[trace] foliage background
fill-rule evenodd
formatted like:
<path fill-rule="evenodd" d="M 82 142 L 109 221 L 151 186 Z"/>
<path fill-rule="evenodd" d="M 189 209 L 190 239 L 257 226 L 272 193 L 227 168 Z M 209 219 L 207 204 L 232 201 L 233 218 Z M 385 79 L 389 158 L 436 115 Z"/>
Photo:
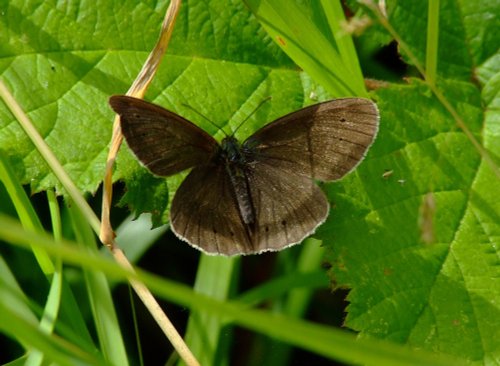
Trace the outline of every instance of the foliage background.
<path fill-rule="evenodd" d="M 379 81 L 372 94 L 381 112 L 380 134 L 361 167 L 341 181 L 322 185 L 332 202 L 331 215 L 315 236 L 322 240 L 330 268 L 326 277 L 320 267 L 322 253 L 304 267 L 317 276 L 298 290 L 293 283 L 282 289 L 275 281 L 262 291 L 267 281 L 292 277 L 308 250 L 318 254 L 316 241 L 285 252 L 210 264 L 214 268 L 227 268 L 214 283 L 224 278 L 226 289 L 220 300 L 241 298 L 251 290 L 262 290 L 253 303 L 271 311 L 353 329 L 364 339 L 379 338 L 450 355 L 479 364 L 498 364 L 500 357 L 499 181 L 497 176 L 499 157 L 499 57 L 496 31 L 499 27 L 499 2 L 443 0 L 439 4 L 439 23 L 432 25 L 426 12 L 434 5 L 426 1 L 386 2 L 391 34 L 377 22 L 373 12 L 349 1 L 351 14 L 368 14 L 376 21 L 355 40 L 364 74 Z M 163 1 L 110 1 L 97 4 L 77 1 L 0 1 L 0 75 L 82 192 L 90 193 L 89 200 L 99 211 L 99 185 L 103 175 L 113 115 L 106 102 L 109 95 L 124 93 L 153 46 L 167 3 Z M 294 8 L 315 26 L 297 34 L 303 48 L 313 54 L 319 35 L 334 45 L 336 36 L 329 31 L 327 12 L 319 2 L 293 2 L 295 8 L 275 1 L 267 13 L 264 3 L 215 0 L 184 3 L 164 63 L 145 98 L 186 116 L 220 139 L 223 134 L 181 104 L 187 103 L 229 132 L 243 120 L 258 102 L 271 94 L 273 102 L 265 104 L 236 134 L 241 140 L 272 119 L 319 100 L 346 95 L 347 91 L 336 87 L 328 73 L 303 72 L 291 48 L 284 47 L 291 59 L 279 47 L 272 29 L 293 18 Z M 63 195 L 64 190 L 5 106 L 0 104 L 0 147 L 19 182 L 27 187 L 42 224 L 53 232 L 42 191 L 54 189 Z M 167 181 L 149 176 L 123 148 L 115 169 L 116 188 L 124 193 L 113 216 L 116 226 L 127 216 L 126 204 L 137 212 L 152 211 L 155 226 L 168 222 L 168 202 L 181 178 L 177 176 Z M 290 348 L 239 328 L 233 333 L 218 324 L 217 351 L 209 357 L 234 364 L 291 364 L 303 362 L 330 363 L 325 359 Z M 205 262 L 195 251 L 166 234 L 137 264 L 180 283 L 194 284 L 196 268 Z M 39 270 L 39 262 L 13 246 L 0 246 L 7 263 L 2 282 L 12 273 L 33 305 L 43 309 L 50 284 Z M 98 337 L 100 353 L 107 349 L 102 343 L 87 274 L 71 266 L 63 271 L 81 308 L 69 312 L 79 314 L 90 345 Z M 166 359 L 170 351 L 153 323 L 139 311 L 138 320 L 146 365 Z M 124 344 L 134 344 L 125 289 L 121 284 L 113 293 Z M 86 235 L 74 225 L 79 219 L 62 204 L 61 236 L 81 242 Z M 485 154 L 478 151 L 430 86 L 434 84 L 494 162 L 492 167 Z M 129 254 L 138 260 L 155 240 L 130 240 Z M 0 191 L 0 211 L 16 216 L 11 194 Z M 22 355 L 22 348 L 4 328 L 10 338 L 5 349 L 13 350 L 2 362 Z M 327 281 L 335 288 L 348 289 L 345 324 L 342 315 L 344 290 L 337 290 L 337 300 L 328 294 Z M 182 306 L 174 307 L 173 315 L 181 329 L 186 326 L 188 312 Z M 437 39 L 435 64 L 430 63 L 429 36 L 433 31 Z M 132 364 L 138 356 L 134 345 L 125 347 Z M 417 70 L 437 71 L 423 81 Z M 351 95 L 364 92 L 354 80 Z M 122 234 L 123 245 L 133 236 Z M 270 37 L 254 15 L 269 29 Z"/>

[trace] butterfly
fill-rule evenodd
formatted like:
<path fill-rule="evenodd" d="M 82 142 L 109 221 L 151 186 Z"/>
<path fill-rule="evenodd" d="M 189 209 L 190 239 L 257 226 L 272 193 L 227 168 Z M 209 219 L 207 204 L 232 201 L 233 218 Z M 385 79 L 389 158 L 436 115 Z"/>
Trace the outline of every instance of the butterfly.
<path fill-rule="evenodd" d="M 379 116 L 376 104 L 364 98 L 346 98 L 333 100 L 306 107 L 278 119 L 261 128 L 241 143 L 232 136 L 227 136 L 219 143 L 209 134 L 186 119 L 159 106 L 137 98 L 117 95 L 110 98 L 109 102 L 114 111 L 120 115 L 122 132 L 129 147 L 136 157 L 154 175 L 165 177 L 190 169 L 189 173 L 176 192 L 171 205 L 170 214 L 171 229 L 181 239 L 205 253 L 227 255 L 252 254 L 280 250 L 302 241 L 327 219 L 329 204 L 323 192 L 313 180 L 331 181 L 340 179 L 355 168 L 363 159 L 378 132 Z"/>

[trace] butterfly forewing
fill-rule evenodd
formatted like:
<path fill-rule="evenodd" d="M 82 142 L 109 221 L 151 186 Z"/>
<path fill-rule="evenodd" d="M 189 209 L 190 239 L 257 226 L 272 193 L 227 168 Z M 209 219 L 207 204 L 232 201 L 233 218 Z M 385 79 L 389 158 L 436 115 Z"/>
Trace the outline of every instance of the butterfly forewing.
<path fill-rule="evenodd" d="M 153 173 L 160 176 L 168 176 L 209 161 L 217 146 L 217 142 L 207 133 L 192 123 L 178 115 L 158 106 L 140 99 L 124 96 L 111 96 L 110 105 L 121 117 L 121 128 L 128 145 L 140 161 Z"/>
<path fill-rule="evenodd" d="M 249 151 L 250 157 L 259 162 L 265 162 L 272 166 L 279 167 L 284 170 L 321 180 L 334 180 L 340 178 L 356 167 L 364 156 L 368 148 L 372 143 L 377 133 L 379 114 L 376 106 L 371 100 L 356 98 L 346 98 L 326 102 L 304 108 L 281 118 L 263 127 L 245 141 L 243 149 Z"/>

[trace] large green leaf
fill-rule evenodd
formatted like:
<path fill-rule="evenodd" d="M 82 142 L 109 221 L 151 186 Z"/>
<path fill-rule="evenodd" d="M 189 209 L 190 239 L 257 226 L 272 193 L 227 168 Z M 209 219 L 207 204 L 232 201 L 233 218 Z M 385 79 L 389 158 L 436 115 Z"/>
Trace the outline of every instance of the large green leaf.
<path fill-rule="evenodd" d="M 498 364 L 500 360 L 500 221 L 500 183 L 491 166 L 473 145 L 443 105 L 423 81 L 412 79 L 405 85 L 390 85 L 375 92 L 381 115 L 381 124 L 379 136 L 367 159 L 356 172 L 339 184 L 329 185 L 328 192 L 335 205 L 328 221 L 322 228 L 319 236 L 330 246 L 330 257 L 333 263 L 332 275 L 338 285 L 351 287 L 346 325 L 361 332 L 361 336 L 375 336 L 451 354 L 481 364 Z M 439 32 L 438 87 L 457 112 L 467 127 L 485 148 L 496 164 L 500 161 L 499 104 L 500 60 L 497 47 L 490 39 L 489 31 L 498 20 L 494 16 L 492 2 L 484 1 L 474 2 L 474 6 L 458 1 L 442 1 Z M 390 23 L 423 65 L 425 56 L 426 2 L 389 2 Z M 472 75 L 478 75 L 481 84 L 471 83 Z M 496 16 L 500 10 L 497 1 Z"/>
<path fill-rule="evenodd" d="M 81 191 L 95 192 L 103 176 L 113 114 L 107 103 L 108 96 L 126 92 L 157 38 L 166 3 L 125 1 L 111 1 L 97 4 L 93 3 L 43 1 L 33 2 L 1 0 L 0 35 L 1 52 L 0 73 Z M 255 106 L 265 98 L 272 95 L 272 101 L 260 109 L 238 132 L 239 138 L 248 135 L 261 125 L 278 116 L 297 109 L 310 102 L 309 95 L 324 99 L 325 93 L 303 73 L 271 42 L 251 14 L 242 4 L 215 0 L 182 6 L 168 54 L 146 98 L 180 113 L 196 122 L 214 135 L 218 130 L 181 104 L 187 104 L 210 119 L 228 133 L 249 115 Z M 55 186 L 60 191 L 61 187 L 5 107 L 0 104 L 0 145 L 6 151 L 21 180 L 32 185 L 34 192 Z M 166 181 L 152 179 L 125 150 L 118 158 L 115 179 L 123 178 L 127 183 L 128 191 L 124 201 L 139 211 L 152 211 L 157 223 L 166 221 L 167 196 Z M 144 181 L 150 182 L 157 199 L 145 191 Z"/>

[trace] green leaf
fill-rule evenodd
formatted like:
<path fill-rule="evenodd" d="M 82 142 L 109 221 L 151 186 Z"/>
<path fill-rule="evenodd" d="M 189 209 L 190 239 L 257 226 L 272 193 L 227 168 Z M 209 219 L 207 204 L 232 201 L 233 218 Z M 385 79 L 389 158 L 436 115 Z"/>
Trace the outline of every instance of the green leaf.
<path fill-rule="evenodd" d="M 500 19 L 498 15 L 500 11 L 500 3 L 497 1 L 476 1 L 458 0 L 457 2 L 460 13 L 460 17 L 454 21 L 463 22 L 465 30 L 465 35 L 467 46 L 474 64 L 474 65 L 479 66 L 485 62 L 494 54 L 498 52 L 498 42 L 497 31 L 500 26 Z"/>
<path fill-rule="evenodd" d="M 136 213 L 136 216 L 143 212 L 152 212 L 151 219 L 155 227 L 160 226 L 163 222 L 168 222 L 167 209 L 169 202 L 169 197 L 168 182 L 163 178 L 159 178 L 149 174 L 145 174 L 141 170 L 137 170 L 137 164 L 132 161 L 125 169 L 129 170 L 131 166 L 135 168 L 129 175 L 123 177 L 127 182 L 127 190 L 120 200 L 120 205 L 129 205 L 130 209 Z"/>
<path fill-rule="evenodd" d="M 438 63 L 437 72 L 439 76 L 447 78 L 453 78 L 463 80 L 469 80 L 471 76 L 472 59 L 467 50 L 467 39 L 459 2 L 454 0 L 442 0 L 440 4 L 438 52 Z M 409 1 L 407 2 L 389 2 L 388 6 L 388 13 L 389 21 L 398 33 L 402 35 L 411 35 L 408 37 L 404 37 L 404 41 L 416 57 L 420 65 L 425 65 L 426 54 L 427 28 L 427 1 Z M 403 54 L 404 60 L 412 64 L 415 60 L 411 60 Z"/>
<path fill-rule="evenodd" d="M 340 285 L 352 288 L 346 325 L 361 332 L 361 338 L 374 337 L 385 338 L 487 364 L 499 363 L 499 302 L 499 184 L 490 167 L 423 82 L 411 79 L 408 85 L 389 85 L 375 93 L 382 117 L 378 139 L 360 168 L 341 182 L 324 185 L 332 203 L 331 216 L 317 235 L 329 247 L 333 280 Z M 111 95 L 125 92 L 142 65 L 156 39 L 167 3 L 126 1 L 84 2 L 0 0 L 0 76 L 14 93 L 82 192 L 95 192 L 103 175 L 113 116 L 106 99 Z M 220 139 L 224 134 L 181 104 L 187 103 L 230 134 L 266 96 L 273 96 L 236 134 L 242 140 L 268 121 L 329 95 L 285 55 L 241 3 L 215 0 L 205 2 L 188 2 L 181 10 L 168 54 L 146 98 L 180 113 Z M 480 140 L 498 165 L 500 155 L 499 106 L 498 1 L 441 0 L 436 83 L 475 136 Z M 306 325 L 286 327 L 287 319 L 278 320 L 249 311 L 248 318 L 238 315 L 239 306 L 215 304 L 206 299 L 202 303 L 219 315 L 226 309 L 232 310 L 239 324 L 326 355 L 364 363 L 381 356 L 376 345 L 358 356 L 356 344 L 345 350 L 336 339 L 319 332 L 309 339 Z M 5 107 L 0 104 L 0 143 L 19 179 L 37 191 L 54 187 L 61 193 L 61 187 Z M 151 176 L 134 160 L 124 145 L 118 159 L 114 178 L 124 180 L 128 190 L 123 202 L 141 211 L 154 212 L 156 224 L 168 220 L 166 183 Z M 427 1 L 387 2 L 389 22 L 417 57 L 416 61 L 404 55 L 406 62 L 426 64 Z M 329 22 L 332 13 L 322 12 L 318 3 L 312 11 L 297 15 L 309 2 L 293 2 L 292 7 L 270 9 L 291 16 L 280 18 L 286 28 L 288 20 L 307 20 L 307 32 L 289 37 L 308 54 L 324 56 L 316 47 L 336 39 Z M 181 175 L 168 180 L 168 198 L 172 197 Z M 22 333 L 28 344 L 37 345 L 27 325 Z M 300 43 L 312 39 L 313 51 Z M 333 65 L 340 65 L 340 54 Z M 424 233 L 432 240 L 421 240 Z"/>
<path fill-rule="evenodd" d="M 407 85 L 389 85 L 376 91 L 375 95 L 381 114 L 381 125 L 379 135 L 366 160 L 355 172 L 338 184 L 328 184 L 328 193 L 334 203 L 328 222 L 320 228 L 319 237 L 331 247 L 332 278 L 340 286 L 350 286 L 347 326 L 361 332 L 361 336 L 383 338 L 449 354 L 479 364 L 498 364 L 500 349 L 500 281 L 500 201 L 498 197 L 500 182 L 487 161 L 477 150 L 446 109 L 421 80 L 410 79 Z M 499 112 L 499 60 L 497 46 L 492 45 L 487 34 L 493 22 L 485 10 L 492 7 L 485 1 L 474 2 L 474 10 L 458 1 L 441 1 L 437 87 L 446 97 L 471 132 L 482 144 L 498 166 L 500 153 Z M 425 59 L 426 1 L 389 3 L 390 23 L 423 65 Z M 470 76 L 475 73 L 473 62 L 485 62 L 476 68 L 482 87 L 470 82 Z M 476 20 L 483 13 L 483 24 Z"/>
<path fill-rule="evenodd" d="M 157 7 L 152 3 L 114 1 L 101 4 L 80 4 L 77 0 L 60 4 L 45 2 L 41 5 L 16 0 L 2 6 L 4 14 L 0 19 L 0 43 L 2 47 L 1 75 L 78 187 L 84 192 L 94 192 L 103 178 L 113 114 L 106 101 L 110 95 L 124 93 L 145 60 L 157 37 L 166 4 Z M 211 133 L 216 134 L 218 130 L 181 104 L 187 104 L 209 118 L 228 133 L 238 126 L 264 98 L 272 96 L 273 100 L 257 112 L 238 132 L 238 138 L 246 137 L 266 122 L 311 103 L 310 95 L 323 100 L 327 94 L 295 66 L 269 39 L 248 10 L 241 4 L 229 4 L 224 1 L 214 0 L 197 6 L 182 7 L 167 56 L 146 97 L 189 118 Z M 31 184 L 34 191 L 55 187 L 59 193 L 62 188 L 5 107 L 0 104 L 0 144 L 9 154 L 9 158 L 22 182 Z M 118 158 L 114 179 L 125 179 L 128 190 L 123 202 L 138 210 L 152 212 L 155 225 L 167 221 L 167 193 L 162 181 L 155 181 L 153 193 L 144 194 L 153 179 L 123 148 Z"/>
<path fill-rule="evenodd" d="M 350 35 L 342 30 L 341 23 L 345 20 L 340 1 L 318 2 L 299 2 L 282 0 L 264 1 L 247 0 L 246 3 L 272 37 L 290 57 L 316 80 L 321 82 L 330 92 L 338 96 L 366 96 L 366 92 L 358 61 Z"/>

